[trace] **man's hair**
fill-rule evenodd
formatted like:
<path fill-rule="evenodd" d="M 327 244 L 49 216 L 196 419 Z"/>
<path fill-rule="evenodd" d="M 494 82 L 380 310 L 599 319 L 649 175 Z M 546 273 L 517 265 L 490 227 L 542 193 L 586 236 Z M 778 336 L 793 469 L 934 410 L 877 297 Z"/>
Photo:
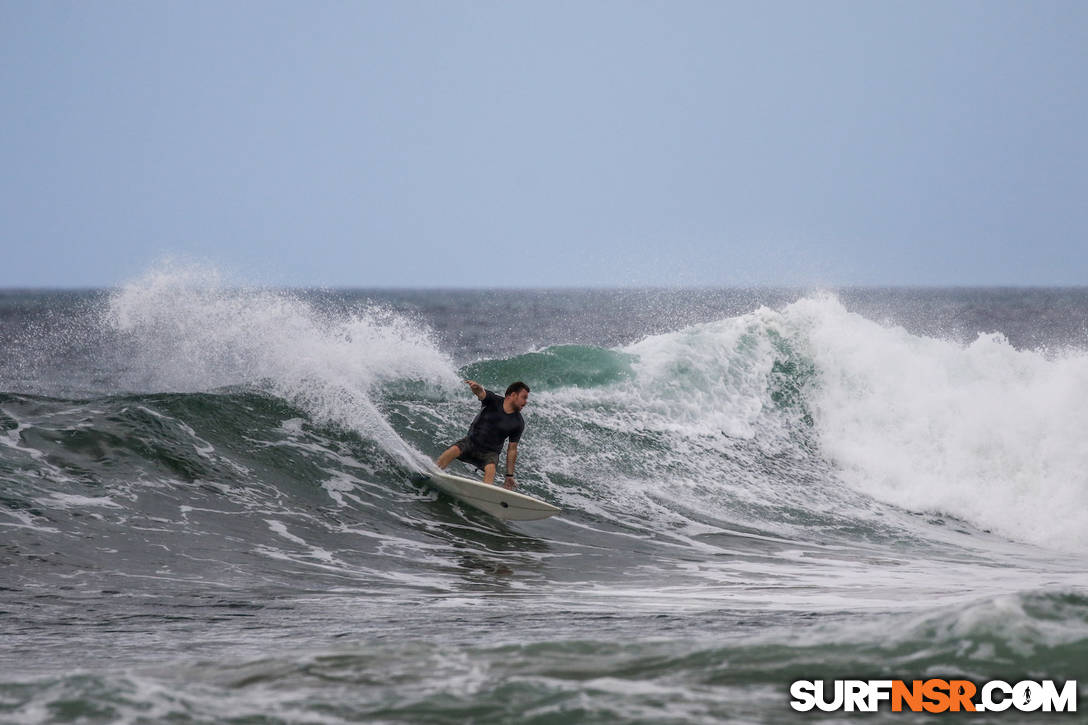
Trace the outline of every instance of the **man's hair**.
<path fill-rule="evenodd" d="M 506 390 L 505 395 L 508 396 L 512 394 L 516 394 L 523 390 L 530 393 L 530 387 L 525 383 L 521 381 L 516 381 L 518 382 L 511 383 Z"/>

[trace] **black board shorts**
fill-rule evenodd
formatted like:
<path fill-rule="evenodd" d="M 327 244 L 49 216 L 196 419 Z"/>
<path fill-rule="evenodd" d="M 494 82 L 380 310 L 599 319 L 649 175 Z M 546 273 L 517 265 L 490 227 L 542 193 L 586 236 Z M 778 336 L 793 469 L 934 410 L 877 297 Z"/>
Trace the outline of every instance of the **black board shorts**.
<path fill-rule="evenodd" d="M 493 464 L 497 466 L 499 453 L 491 451 L 487 451 L 473 445 L 469 438 L 466 437 L 452 444 L 460 449 L 461 453 L 458 457 L 458 459 L 474 465 L 482 470 L 486 465 Z"/>

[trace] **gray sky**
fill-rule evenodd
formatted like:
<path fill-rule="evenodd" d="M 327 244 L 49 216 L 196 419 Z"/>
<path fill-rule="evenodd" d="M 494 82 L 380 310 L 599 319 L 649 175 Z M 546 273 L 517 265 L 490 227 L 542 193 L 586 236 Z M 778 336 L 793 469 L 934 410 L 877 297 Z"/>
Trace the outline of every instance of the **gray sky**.
<path fill-rule="evenodd" d="M 556 286 L 613 285 L 1088 284 L 1088 2 L 481 2 L 49 2 L 0 0 L 0 286 L 96 286 L 123 283 L 166 255 L 201 259 L 254 283 L 330 286 Z"/>

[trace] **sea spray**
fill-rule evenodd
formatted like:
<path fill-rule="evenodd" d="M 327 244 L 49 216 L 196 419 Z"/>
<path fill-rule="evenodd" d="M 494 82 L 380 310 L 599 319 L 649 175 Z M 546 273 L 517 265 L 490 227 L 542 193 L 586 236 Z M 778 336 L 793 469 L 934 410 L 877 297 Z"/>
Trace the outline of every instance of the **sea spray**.
<path fill-rule="evenodd" d="M 227 286 L 216 269 L 188 266 L 155 270 L 112 293 L 104 315 L 105 323 L 117 333 L 127 353 L 125 377 L 142 390 L 161 392 L 197 392 L 237 386 L 254 386 L 298 405 L 317 421 L 338 425 L 375 440 L 407 462 L 419 460 L 419 454 L 405 445 L 377 408 L 373 397 L 378 387 L 396 381 L 415 381 L 424 388 L 452 387 L 457 380 L 450 360 L 438 349 L 426 325 L 375 305 L 357 307 L 344 314 L 327 314 L 289 292 Z"/>

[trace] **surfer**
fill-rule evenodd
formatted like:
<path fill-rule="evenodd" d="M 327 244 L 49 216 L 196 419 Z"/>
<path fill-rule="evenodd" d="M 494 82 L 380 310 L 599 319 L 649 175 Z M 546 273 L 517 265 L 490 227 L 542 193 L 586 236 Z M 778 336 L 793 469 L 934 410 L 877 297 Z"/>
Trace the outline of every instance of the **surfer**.
<path fill-rule="evenodd" d="M 516 485 L 514 474 L 519 441 L 526 425 L 520 411 L 527 405 L 530 388 L 522 381 L 511 383 L 506 390 L 505 397 L 500 397 L 473 380 L 465 380 L 471 389 L 481 402 L 481 409 L 472 423 L 467 436 L 456 442 L 443 452 L 436 462 L 437 466 L 443 470 L 455 459 L 463 460 L 484 470 L 484 482 L 490 484 L 494 483 L 499 454 L 504 441 L 509 439 L 506 457 L 505 489 L 513 489 Z"/>

